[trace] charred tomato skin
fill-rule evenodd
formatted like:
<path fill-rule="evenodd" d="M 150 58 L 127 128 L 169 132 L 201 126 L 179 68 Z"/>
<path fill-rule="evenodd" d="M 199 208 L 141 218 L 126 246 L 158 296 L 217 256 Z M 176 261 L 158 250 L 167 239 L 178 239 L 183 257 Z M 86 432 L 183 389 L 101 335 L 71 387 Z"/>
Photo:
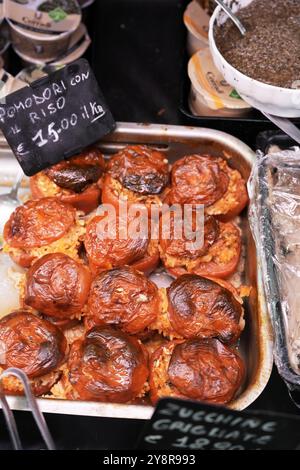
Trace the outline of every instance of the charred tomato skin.
<path fill-rule="evenodd" d="M 220 222 L 219 227 L 218 236 L 209 247 L 203 258 L 200 256 L 198 260 L 195 257 L 195 262 L 192 267 L 185 266 L 185 260 L 178 257 L 174 259 L 176 261 L 175 265 L 169 265 L 166 256 L 166 252 L 163 251 L 163 246 L 161 245 L 162 250 L 161 257 L 164 264 L 168 272 L 174 277 L 178 277 L 184 274 L 191 273 L 197 274 L 204 277 L 213 277 L 222 279 L 226 279 L 236 272 L 240 261 L 242 244 L 240 231 L 233 223 L 229 222 L 226 223 Z M 193 258 L 189 255 L 191 260 Z"/>
<path fill-rule="evenodd" d="M 32 248 L 45 246 L 63 237 L 72 227 L 75 223 L 76 211 L 72 206 L 55 198 L 45 198 L 38 200 L 30 200 L 23 205 L 16 208 L 10 217 L 4 228 L 4 239 L 8 245 L 14 248 L 28 249 Z"/>
<path fill-rule="evenodd" d="M 167 236 L 166 238 L 163 226 L 163 219 L 166 215 L 162 215 L 160 219 L 160 237 L 159 244 L 164 258 L 167 255 L 178 259 L 183 258 L 196 259 L 206 254 L 210 247 L 217 240 L 219 233 L 219 223 L 214 217 L 205 215 L 203 220 L 204 224 L 203 231 L 203 242 L 200 247 L 195 248 L 194 244 L 195 238 L 191 240 L 188 240 L 182 230 L 180 234 L 175 234 L 175 220 L 176 216 L 174 211 L 169 211 L 168 219 L 170 216 L 170 235 L 166 230 Z M 193 233 L 196 233 L 196 215 L 194 210 L 191 215 L 193 217 L 192 222 L 192 227 Z M 198 234 L 199 236 L 199 229 Z"/>
<path fill-rule="evenodd" d="M 109 327 L 103 327 L 97 326 L 88 331 L 84 339 L 75 341 L 72 345 L 68 361 L 69 380 L 77 396 L 83 400 L 92 400 L 115 403 L 125 403 L 135 398 L 142 392 L 145 383 L 148 377 L 148 366 L 146 353 L 142 345 L 134 336 L 130 336 L 122 332 Z"/>
<path fill-rule="evenodd" d="M 102 182 L 106 168 L 106 164 L 102 154 L 96 147 L 91 147 L 78 155 L 57 164 L 30 178 L 30 186 L 32 197 L 38 199 L 48 196 L 39 185 L 40 175 L 45 175 L 59 187 L 61 191 L 55 196 L 64 202 L 69 203 L 78 210 L 88 213 L 97 208 L 101 201 L 101 194 Z"/>
<path fill-rule="evenodd" d="M 201 204 L 205 206 L 205 210 L 208 215 L 214 216 L 224 223 L 232 220 L 241 213 L 247 205 L 249 201 L 246 182 L 238 170 L 231 168 L 225 159 L 208 155 L 199 155 L 195 154 L 184 157 L 176 162 L 173 166 L 171 174 L 171 187 L 165 194 L 164 202 L 168 204 L 193 204 L 191 205 Z"/>
<path fill-rule="evenodd" d="M 52 372 L 64 362 L 67 350 L 67 342 L 65 337 L 61 330 L 51 323 L 25 310 L 20 310 L 11 313 L 0 320 L 0 341 L 5 346 L 4 364 L 0 365 L 5 369 L 12 367 L 16 367 L 21 369 L 27 374 L 29 378 L 36 378 Z"/>
<path fill-rule="evenodd" d="M 125 188 L 142 195 L 150 195 L 160 194 L 169 183 L 169 172 L 168 163 L 164 155 L 160 152 L 145 146 L 140 146 L 128 146 L 115 155 L 110 158 L 107 167 L 108 174 L 119 181 Z"/>
<path fill-rule="evenodd" d="M 168 314 L 171 325 L 174 330 L 186 338 L 217 338 L 226 343 L 234 343 L 240 336 L 243 326 L 243 310 L 242 306 L 232 292 L 227 289 L 216 282 L 193 274 L 187 274 L 176 279 L 167 290 L 168 302 Z"/>
<path fill-rule="evenodd" d="M 185 341 L 171 341 L 157 348 L 151 356 L 150 361 L 150 391 L 151 401 L 155 405 L 159 399 L 169 395 L 175 398 L 190 399 L 217 404 L 227 404 L 234 398 L 242 386 L 245 375 L 245 366 L 237 351 L 225 345 L 216 339 L 192 339 Z"/>
<path fill-rule="evenodd" d="M 60 319 L 65 319 L 81 314 L 88 297 L 91 283 L 91 275 L 88 269 L 81 263 L 74 260 L 65 254 L 59 253 L 45 255 L 33 264 L 27 273 L 26 277 L 25 298 L 25 304 L 48 316 Z"/>
<path fill-rule="evenodd" d="M 130 334 L 135 334 L 143 332 L 147 327 L 151 323 L 156 319 L 159 311 L 159 295 L 157 286 L 152 282 L 142 273 L 130 267 L 122 267 L 103 272 L 93 282 L 89 296 L 87 318 L 92 317 L 96 325 L 113 325 L 118 327 Z"/>
<path fill-rule="evenodd" d="M 225 169 L 221 167 L 222 159 L 206 155 L 189 155 L 175 162 L 172 169 L 171 176 L 172 189 L 170 199 L 170 203 L 189 204 L 202 204 L 206 206 L 210 206 L 220 199 L 226 193 L 229 182 L 229 177 Z"/>
<path fill-rule="evenodd" d="M 84 243 L 88 258 L 90 267 L 94 275 L 108 269 L 141 262 L 145 263 L 144 270 L 150 270 L 157 263 L 159 256 L 154 258 L 147 253 L 148 248 L 150 241 L 147 236 L 142 235 L 136 238 L 128 235 L 122 237 L 120 228 L 121 222 L 118 217 L 114 233 L 103 236 L 98 234 L 104 232 L 99 228 L 105 219 L 105 216 L 99 215 L 92 218 L 87 225 Z"/>
<path fill-rule="evenodd" d="M 237 353 L 227 347 L 215 338 L 211 340 L 192 340 L 176 345 L 172 354 L 168 369 L 168 375 L 171 382 L 179 391 L 190 398 L 222 404 L 230 402 L 240 387 L 244 376 L 244 365 Z"/>
<path fill-rule="evenodd" d="M 80 193 L 87 189 L 88 186 L 98 182 L 101 177 L 104 173 L 106 166 L 105 161 L 102 154 L 96 147 L 90 148 L 78 155 L 54 165 L 48 169 L 44 170 L 44 172 L 59 188 L 68 189 L 75 193 Z"/>

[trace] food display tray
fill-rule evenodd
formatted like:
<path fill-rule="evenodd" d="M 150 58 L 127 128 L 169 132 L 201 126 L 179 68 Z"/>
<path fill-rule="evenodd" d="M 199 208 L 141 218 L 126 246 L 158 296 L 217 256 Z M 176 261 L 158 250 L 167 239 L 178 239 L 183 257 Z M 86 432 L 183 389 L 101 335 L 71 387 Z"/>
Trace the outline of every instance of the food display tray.
<path fill-rule="evenodd" d="M 186 155 L 196 153 L 207 153 L 227 159 L 230 165 L 240 171 L 244 178 L 248 179 L 255 156 L 249 147 L 236 138 L 225 133 L 211 129 L 180 126 L 156 125 L 129 123 L 118 123 L 116 130 L 97 144 L 107 157 L 128 144 L 145 144 L 158 149 L 165 154 L 171 163 Z M 256 251 L 248 223 L 246 210 L 240 219 L 243 236 L 243 243 L 245 247 L 245 268 L 241 278 L 242 283 L 253 287 L 250 296 L 245 303 L 245 312 L 246 326 L 242 336 L 239 348 L 246 364 L 247 376 L 241 393 L 229 406 L 234 409 L 243 409 L 250 405 L 261 393 L 269 380 L 273 363 L 273 343 L 272 330 L 265 303 L 259 261 L 256 260 Z M 111 404 L 107 403 L 62 400 L 47 398 L 39 398 L 38 402 L 42 412 L 53 413 L 120 418 L 143 419 L 149 419 L 153 412 L 153 407 L 144 405 Z M 18 170 L 18 164 L 8 147 L 4 139 L 0 137 L 0 185 L 5 186 L 11 184 Z M 25 398 L 12 396 L 8 398 L 11 408 L 15 410 L 27 410 Z M 160 273 L 153 275 L 159 277 L 166 274 Z M 166 281 L 162 279 L 157 282 L 162 284 Z"/>

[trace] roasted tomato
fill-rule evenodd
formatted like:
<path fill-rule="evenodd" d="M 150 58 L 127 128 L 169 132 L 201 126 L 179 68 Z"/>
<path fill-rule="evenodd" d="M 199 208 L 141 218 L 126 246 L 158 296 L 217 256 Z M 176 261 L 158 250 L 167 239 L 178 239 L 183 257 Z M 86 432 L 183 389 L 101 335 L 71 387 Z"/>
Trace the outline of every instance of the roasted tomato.
<path fill-rule="evenodd" d="M 241 236 L 240 231 L 234 224 L 227 222 L 229 223 L 220 223 L 220 233 L 218 238 L 214 244 L 210 248 L 205 256 L 199 259 L 196 266 L 191 270 L 196 274 L 206 277 L 228 278 L 229 277 L 236 272 L 239 263 L 241 252 Z"/>
<path fill-rule="evenodd" d="M 38 200 L 26 202 L 24 205 L 17 207 L 6 224 L 4 230 L 4 239 L 12 248 L 32 248 L 45 246 L 63 237 L 68 232 L 75 222 L 76 211 L 73 207 L 55 198 L 46 198 Z"/>
<path fill-rule="evenodd" d="M 102 153 L 97 148 L 93 147 L 86 150 L 80 154 L 69 159 L 61 162 L 43 171 L 55 184 L 61 188 L 70 190 L 76 193 L 81 193 L 86 190 L 88 186 L 99 181 L 105 170 L 106 165 Z"/>
<path fill-rule="evenodd" d="M 248 201 L 248 197 L 245 182 L 238 171 L 230 168 L 224 159 L 205 155 L 190 155 L 179 160 L 173 165 L 171 181 L 172 181 L 171 190 L 167 196 L 166 202 L 172 204 L 176 203 L 181 204 L 202 204 L 206 206 L 206 210 L 208 214 L 217 216 L 224 221 L 230 220 L 240 213 L 246 205 Z"/>
<path fill-rule="evenodd" d="M 178 160 L 173 166 L 171 176 L 172 180 L 172 203 L 187 204 L 202 204 L 208 206 L 213 204 L 221 198 L 227 191 L 229 183 L 229 177 L 227 171 L 227 164 L 223 159 L 209 156 L 210 155 L 191 155 Z"/>
<path fill-rule="evenodd" d="M 240 214 L 243 210 L 249 203 L 249 199 L 246 184 L 244 180 L 239 172 L 228 167 L 228 173 L 230 178 L 228 188 L 226 192 L 222 198 L 218 201 L 206 209 L 207 214 L 217 217 L 220 221 L 225 222 L 229 221 L 233 219 Z"/>
<path fill-rule="evenodd" d="M 106 224 L 106 214 L 103 215 L 98 215 L 92 218 L 87 225 L 84 243 L 88 258 L 90 267 L 94 275 L 110 268 L 128 265 L 133 265 L 138 269 L 148 273 L 155 269 L 159 261 L 158 243 L 154 240 L 149 240 L 147 230 L 146 233 L 140 232 L 140 236 L 130 236 L 129 224 L 125 228 L 121 218 L 117 217 L 116 221 Z"/>
<path fill-rule="evenodd" d="M 88 297 L 91 281 L 91 276 L 89 270 L 81 263 L 77 262 L 68 256 L 61 253 L 57 253 L 44 256 L 34 263 L 28 271 L 25 289 L 25 304 L 35 309 L 44 314 L 60 319 L 65 319 L 68 317 L 80 317 L 83 309 Z"/>
<path fill-rule="evenodd" d="M 168 315 L 171 326 L 178 333 L 186 338 L 217 338 L 224 342 L 232 343 L 238 339 L 244 327 L 243 310 L 242 306 L 237 297 L 230 291 L 215 282 L 196 275 L 184 275 L 175 280 L 167 290 L 168 302 Z"/>
<path fill-rule="evenodd" d="M 138 340 L 134 337 L 108 327 L 101 327 L 97 326 L 90 330 L 86 335 L 84 339 L 76 341 L 72 344 L 68 362 L 68 375 L 69 381 L 73 389 L 70 398 L 78 398 L 84 400 L 96 400 L 96 401 L 125 403 L 143 394 L 145 382 L 147 381 L 148 375 L 147 355 L 143 347 Z"/>
<path fill-rule="evenodd" d="M 159 245 L 161 257 L 165 262 L 167 268 L 169 260 L 171 267 L 177 259 L 177 264 L 179 260 L 184 264 L 184 260 L 189 261 L 196 260 L 206 254 L 211 246 L 215 243 L 218 238 L 220 230 L 218 221 L 213 217 L 207 215 L 199 221 L 202 225 L 197 227 L 197 218 L 195 209 L 191 214 L 191 224 L 187 224 L 191 229 L 190 238 L 186 237 L 184 221 L 182 214 L 176 214 L 176 211 L 170 210 L 163 214 L 160 220 L 160 236 Z"/>
<path fill-rule="evenodd" d="M 97 208 L 100 202 L 101 195 L 102 179 L 105 169 L 105 163 L 102 153 L 95 147 L 91 147 L 82 153 L 67 160 L 61 162 L 45 170 L 30 178 L 30 185 L 32 196 L 35 199 L 49 196 L 53 196 L 57 197 L 63 201 L 69 203 L 77 209 L 88 213 Z"/>
<path fill-rule="evenodd" d="M 4 353 L 1 367 L 5 369 L 10 367 L 14 367 L 22 369 L 32 381 L 33 390 L 36 394 L 45 393 L 46 391 L 40 378 L 45 376 L 45 383 L 49 392 L 49 383 L 52 387 L 53 382 L 49 381 L 49 375 L 53 372 L 64 362 L 67 349 L 67 342 L 61 330 L 51 323 L 36 316 L 24 310 L 20 310 L 12 313 L 4 317 L 0 320 L 0 342 Z M 13 392 L 8 385 L 8 380 L 5 388 Z M 57 381 L 60 376 L 56 376 Z"/>
<path fill-rule="evenodd" d="M 244 363 L 236 352 L 215 339 L 195 339 L 184 342 L 171 342 L 157 349 L 151 357 L 150 366 L 150 388 L 151 400 L 155 404 L 160 397 L 172 397 L 187 398 L 211 403 L 222 404 L 229 403 L 236 395 L 242 384 L 244 376 Z"/>
<path fill-rule="evenodd" d="M 96 325 L 113 325 L 118 326 L 124 331 L 130 334 L 135 334 L 144 331 L 147 326 L 155 320 L 158 314 L 160 301 L 158 289 L 154 283 L 147 279 L 145 275 L 129 267 L 123 267 L 104 272 L 97 277 L 93 282 L 89 298 L 88 305 L 87 321 L 89 320 Z"/>
<path fill-rule="evenodd" d="M 4 228 L 4 252 L 7 252 L 15 262 L 25 268 L 29 268 L 33 261 L 47 253 L 60 251 L 65 252 L 74 258 L 78 258 L 78 252 L 83 234 L 84 229 L 79 223 L 76 218 L 76 210 L 70 205 L 55 198 L 46 198 L 34 201 L 29 201 L 15 210 L 6 224 Z"/>
<path fill-rule="evenodd" d="M 125 200 L 129 204 L 138 202 L 144 203 L 148 206 L 154 203 L 160 204 L 160 196 L 169 183 L 169 168 L 168 161 L 161 152 L 152 149 L 145 146 L 128 146 L 115 155 L 111 157 L 108 163 L 107 168 L 108 173 L 105 179 L 103 187 L 102 202 L 113 204 L 117 209 L 119 200 Z"/>
<path fill-rule="evenodd" d="M 117 154 L 111 157 L 108 164 L 108 172 L 111 176 L 119 181 L 126 188 L 140 194 L 160 194 L 167 185 L 169 180 L 168 162 L 162 153 L 145 146 L 128 146 Z"/>
<path fill-rule="evenodd" d="M 224 342 L 233 343 L 238 339 L 244 327 L 244 311 L 242 306 L 243 302 L 237 290 L 229 283 L 225 281 L 217 279 L 206 279 L 196 275 L 188 274 L 180 277 L 173 282 L 168 289 L 160 289 L 160 313 L 154 322 L 150 324 L 148 328 L 153 331 L 157 331 L 170 339 L 197 338 L 210 338 L 215 337 Z"/>
<path fill-rule="evenodd" d="M 226 278 L 232 275 L 236 270 L 240 259 L 241 247 L 241 237 L 239 229 L 233 223 L 219 223 L 216 219 L 211 216 L 205 216 L 204 223 L 204 227 L 197 228 L 193 225 L 193 233 L 196 233 L 195 237 L 189 241 L 182 230 L 178 233 L 174 229 L 174 219 L 173 212 L 171 212 L 170 225 L 170 231 L 161 228 L 159 246 L 160 256 L 165 267 L 173 276 L 177 277 L 186 273 L 195 273 L 205 277 L 209 277 Z M 200 240 L 200 230 L 202 230 L 203 240 Z"/>

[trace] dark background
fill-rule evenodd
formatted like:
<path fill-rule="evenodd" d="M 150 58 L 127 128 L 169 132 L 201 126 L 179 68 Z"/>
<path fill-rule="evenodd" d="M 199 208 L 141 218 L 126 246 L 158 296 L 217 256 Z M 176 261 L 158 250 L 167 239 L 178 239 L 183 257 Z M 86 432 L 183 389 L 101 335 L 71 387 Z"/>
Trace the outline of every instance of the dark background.
<path fill-rule="evenodd" d="M 90 11 L 89 20 L 89 27 L 93 42 L 88 54 L 103 92 L 116 120 L 122 121 L 179 124 L 190 124 L 190 120 L 180 111 L 183 101 L 185 59 L 185 30 L 181 19 L 187 0 L 96 0 Z M 58 449 L 129 449 L 133 447 L 144 425 L 144 421 L 81 417 L 49 414 L 46 419 Z M 298 414 L 298 410 L 291 402 L 287 389 L 274 368 L 271 379 L 266 389 L 251 408 Z M 241 138 L 254 148 L 257 131 L 270 127 L 258 119 L 253 123 L 249 122 L 239 123 L 220 120 L 214 121 L 202 119 L 201 125 L 225 130 Z M 44 448 L 38 432 L 29 413 L 17 411 L 15 414 L 25 448 L 32 449 Z M 11 449 L 4 421 L 0 411 L 0 449 Z"/>

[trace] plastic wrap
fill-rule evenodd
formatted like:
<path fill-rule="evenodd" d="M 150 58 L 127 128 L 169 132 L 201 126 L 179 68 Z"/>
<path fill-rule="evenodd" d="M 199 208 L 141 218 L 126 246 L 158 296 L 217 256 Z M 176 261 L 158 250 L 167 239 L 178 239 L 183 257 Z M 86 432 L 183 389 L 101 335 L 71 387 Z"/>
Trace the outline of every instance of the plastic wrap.
<path fill-rule="evenodd" d="M 262 269 L 266 298 L 275 334 L 275 361 L 280 374 L 288 384 L 290 390 L 300 390 L 300 149 L 296 149 L 267 155 L 259 154 L 253 168 L 248 187 L 251 201 L 250 210 L 250 223 Z"/>

